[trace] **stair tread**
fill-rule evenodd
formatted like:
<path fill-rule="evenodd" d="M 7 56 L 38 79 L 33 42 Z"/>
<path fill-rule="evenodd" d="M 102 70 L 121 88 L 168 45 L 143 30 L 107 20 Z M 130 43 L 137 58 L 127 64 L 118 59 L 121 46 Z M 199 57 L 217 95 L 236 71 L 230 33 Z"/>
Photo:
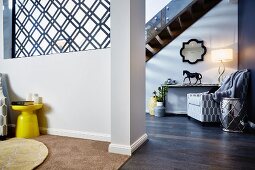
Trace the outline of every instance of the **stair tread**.
<path fill-rule="evenodd" d="M 146 47 L 146 62 L 150 60 L 156 54 L 167 45 L 170 43 L 178 36 L 199 19 L 216 5 L 223 0 L 195 0 L 197 1 L 193 3 L 189 6 L 185 8 L 185 10 L 178 14 L 177 15 L 174 19 L 163 28 L 153 37 L 145 43 L 150 46 L 150 50 L 149 51 Z"/>

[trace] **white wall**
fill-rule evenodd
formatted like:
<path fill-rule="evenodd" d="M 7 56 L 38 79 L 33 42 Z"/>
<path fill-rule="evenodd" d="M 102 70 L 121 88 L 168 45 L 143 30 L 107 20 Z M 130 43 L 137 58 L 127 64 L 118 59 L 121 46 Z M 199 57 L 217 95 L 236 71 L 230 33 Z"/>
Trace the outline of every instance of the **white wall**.
<path fill-rule="evenodd" d="M 145 109 L 144 105 L 145 87 L 145 65 L 144 58 L 145 54 L 144 47 L 145 42 L 144 37 L 145 0 L 121 0 L 123 1 L 115 0 L 111 0 L 111 24 L 112 28 L 111 33 L 111 48 L 112 52 L 111 59 L 111 116 L 111 143 L 109 146 L 109 152 L 118 153 L 130 155 L 147 139 L 147 135 L 145 131 Z"/>
<path fill-rule="evenodd" d="M 172 0 L 146 0 L 146 9 L 145 7 L 146 12 L 145 19 L 145 23 L 149 21 L 153 17 L 163 8 Z"/>
<path fill-rule="evenodd" d="M 111 24 L 112 28 L 117 28 L 111 30 L 111 48 L 112 52 L 111 61 L 111 111 L 112 118 L 111 123 L 111 134 L 113 134 L 111 137 L 111 145 L 113 143 L 126 146 L 130 146 L 130 50 L 129 52 L 130 46 L 130 2 L 127 0 L 121 2 L 118 0 L 111 0 Z M 119 37 L 121 37 L 122 43 L 119 43 Z M 120 27 L 122 27 L 122 32 L 118 31 Z M 111 148 L 109 148 L 109 149 L 111 153 Z M 122 11 L 125 10 L 125 12 Z"/>
<path fill-rule="evenodd" d="M 50 128 L 50 133 L 88 138 L 95 136 L 97 140 L 105 140 L 110 141 L 110 49 L 106 49 L 102 50 L 96 50 L 80 52 L 53 55 L 18 59 L 5 59 L 0 61 L 0 72 L 8 74 L 10 90 L 11 100 L 24 99 L 29 92 L 37 93 L 43 97 L 44 109 L 43 114 L 39 115 L 39 123 L 41 127 Z M 15 115 L 11 121 L 12 125 L 16 123 L 16 115 Z"/>
<path fill-rule="evenodd" d="M 224 0 L 210 11 L 198 21 L 189 28 L 173 41 L 157 54 L 146 64 L 146 105 L 151 96 L 153 91 L 168 78 L 176 79 L 181 84 L 183 80 L 182 70 L 188 70 L 192 72 L 201 72 L 203 76 L 202 83 L 217 83 L 218 72 L 217 71 L 219 63 L 213 63 L 211 59 L 210 53 L 212 49 L 228 48 L 232 48 L 234 51 L 234 59 L 232 62 L 226 63 L 226 76 L 237 69 L 238 61 L 237 55 L 238 51 L 237 47 L 238 41 L 237 37 L 238 33 L 238 7 L 236 3 L 228 3 L 228 0 Z M 207 53 L 204 57 L 204 61 L 200 62 L 194 65 L 182 62 L 182 58 L 180 55 L 180 51 L 183 42 L 187 42 L 188 40 L 193 38 L 203 40 L 207 49 Z"/>
<path fill-rule="evenodd" d="M 3 54 L 0 52 L 0 72 L 8 75 L 9 81 L 9 91 L 11 100 L 17 100 L 24 99 L 29 92 L 38 93 L 43 99 L 44 107 L 42 112 L 38 113 L 39 124 L 43 131 L 47 131 L 51 134 L 65 135 L 70 136 L 106 141 L 110 141 L 110 128 L 111 123 L 110 104 L 110 80 L 111 82 L 110 67 L 111 49 L 94 50 L 61 54 L 13 59 L 3 59 Z M 12 112 L 9 116 L 10 124 L 16 124 L 16 118 L 18 113 Z M 0 15 L 1 31 L 0 50 L 3 46 L 2 37 L 2 15 Z M 0 8 L 0 14 L 2 14 L 2 8 Z"/>
<path fill-rule="evenodd" d="M 130 19 L 131 24 L 130 29 L 131 29 L 130 42 L 131 46 L 130 51 L 130 73 L 131 85 L 130 83 L 131 93 L 130 101 L 131 105 L 131 113 L 130 111 L 131 117 L 130 123 L 131 139 L 130 137 L 131 144 L 135 143 L 138 140 L 146 133 L 145 126 L 145 116 L 144 112 L 145 108 L 144 100 L 145 92 L 145 64 L 144 60 L 145 52 L 144 47 L 145 41 L 144 36 L 145 26 L 143 22 L 145 15 L 145 0 L 131 0 L 130 10 L 131 14 Z"/>

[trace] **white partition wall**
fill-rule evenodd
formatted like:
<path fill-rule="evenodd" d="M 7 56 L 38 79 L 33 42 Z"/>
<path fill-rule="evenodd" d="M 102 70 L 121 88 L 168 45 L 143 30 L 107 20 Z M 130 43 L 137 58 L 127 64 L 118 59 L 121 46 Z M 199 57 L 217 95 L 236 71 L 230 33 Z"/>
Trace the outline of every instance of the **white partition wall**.
<path fill-rule="evenodd" d="M 111 0 L 111 75 L 111 143 L 109 147 L 109 152 L 131 155 L 131 153 L 147 139 L 147 136 L 145 132 L 145 108 L 144 104 L 145 88 L 145 69 L 144 30 L 145 8 L 145 4 L 144 0 Z"/>

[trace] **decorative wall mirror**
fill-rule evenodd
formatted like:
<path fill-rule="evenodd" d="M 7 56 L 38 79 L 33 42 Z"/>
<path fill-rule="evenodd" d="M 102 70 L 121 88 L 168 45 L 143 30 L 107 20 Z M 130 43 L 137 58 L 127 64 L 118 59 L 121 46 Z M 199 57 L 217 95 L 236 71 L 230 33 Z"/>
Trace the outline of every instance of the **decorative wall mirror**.
<path fill-rule="evenodd" d="M 202 61 L 204 60 L 204 56 L 206 53 L 206 47 L 204 45 L 203 41 L 200 41 L 196 39 L 191 39 L 187 42 L 183 42 L 183 45 L 180 51 L 180 55 L 182 56 L 183 60 L 183 62 L 187 62 L 191 64 L 194 64 L 198 62 L 198 61 Z"/>

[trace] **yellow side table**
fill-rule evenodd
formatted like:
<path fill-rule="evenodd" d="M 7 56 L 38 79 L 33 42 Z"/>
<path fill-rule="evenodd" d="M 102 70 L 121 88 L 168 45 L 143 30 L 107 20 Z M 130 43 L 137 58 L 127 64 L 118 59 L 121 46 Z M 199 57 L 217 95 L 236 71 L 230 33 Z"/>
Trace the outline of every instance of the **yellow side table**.
<path fill-rule="evenodd" d="M 20 105 L 13 105 L 11 106 L 13 110 L 20 111 L 21 111 L 21 114 L 18 116 L 16 130 L 16 137 L 23 138 L 28 138 L 35 137 L 39 136 L 39 130 L 37 116 L 35 113 L 35 111 L 41 109 L 43 105 L 44 104 L 36 104 L 32 105 L 26 105 L 28 106 Z"/>

